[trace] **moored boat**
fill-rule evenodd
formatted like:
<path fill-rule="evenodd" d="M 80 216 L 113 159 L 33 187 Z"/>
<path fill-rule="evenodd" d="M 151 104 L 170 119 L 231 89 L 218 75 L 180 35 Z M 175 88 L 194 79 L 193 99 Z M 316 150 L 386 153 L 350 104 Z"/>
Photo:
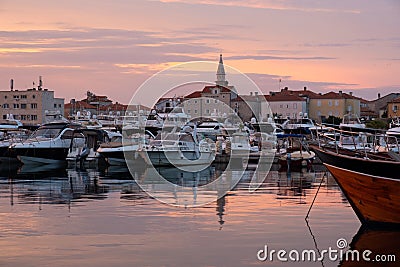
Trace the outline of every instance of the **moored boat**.
<path fill-rule="evenodd" d="M 56 164 L 65 163 L 66 158 L 70 147 L 74 131 L 76 129 L 80 128 L 81 125 L 63 122 L 55 122 L 53 123 L 45 124 L 40 127 L 26 140 L 22 142 L 12 144 L 10 148 L 17 156 L 19 160 L 25 164 Z"/>
<path fill-rule="evenodd" d="M 400 197 L 399 193 L 400 187 L 400 161 L 391 158 L 383 157 L 380 159 L 374 159 L 349 155 L 342 153 L 332 151 L 316 146 L 312 146 L 312 148 L 330 172 L 342 190 L 360 221 L 364 224 L 376 226 L 383 225 L 400 225 Z"/>
<path fill-rule="evenodd" d="M 180 166 L 203 165 L 209 165 L 215 160 L 215 146 L 205 140 L 198 141 L 195 131 L 191 132 L 186 132 L 184 131 L 179 133 L 160 133 L 155 139 L 150 141 L 149 145 L 145 149 L 140 152 L 141 157 L 143 158 L 148 165 L 157 166 Z"/>
<path fill-rule="evenodd" d="M 394 179 L 381 176 L 376 176 L 334 166 L 326 163 L 325 165 L 331 173 L 347 198 L 356 214 L 362 223 L 373 225 L 386 224 L 400 224 L 400 197 L 399 193 L 400 187 L 400 179 Z"/>
<path fill-rule="evenodd" d="M 388 153 L 375 153 L 375 154 L 364 152 L 351 151 L 344 149 L 336 149 L 332 147 L 320 147 L 313 145 L 309 146 L 316 154 L 321 161 L 325 164 L 329 164 L 334 166 L 359 172 L 364 173 L 368 175 L 380 176 L 395 179 L 400 179 L 399 172 L 400 174 L 400 163 L 394 159 L 390 157 Z"/>

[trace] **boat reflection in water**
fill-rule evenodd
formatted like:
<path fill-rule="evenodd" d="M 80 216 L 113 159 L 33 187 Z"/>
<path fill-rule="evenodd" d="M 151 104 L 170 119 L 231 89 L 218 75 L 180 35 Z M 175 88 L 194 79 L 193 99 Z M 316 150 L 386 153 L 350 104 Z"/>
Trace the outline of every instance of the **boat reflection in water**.
<path fill-rule="evenodd" d="M 0 183 L 3 191 L 9 187 L 11 200 L 10 201 L 11 205 L 15 204 L 14 196 L 17 196 L 17 200 L 19 204 L 31 204 L 35 203 L 42 204 L 68 204 L 72 201 L 83 199 L 103 199 L 107 198 L 108 186 L 99 183 L 99 173 L 94 172 L 80 171 L 52 168 L 46 165 L 38 166 L 23 166 L 19 169 L 8 173 L 8 177 L 0 178 Z"/>
<path fill-rule="evenodd" d="M 31 166 L 24 165 L 14 169 L 7 170 L 7 174 L 1 183 L 11 187 L 14 192 L 18 192 L 19 198 L 31 203 L 37 201 L 49 203 L 67 203 L 80 199 L 106 199 L 111 192 L 121 192 L 121 199 L 132 200 L 142 198 L 148 198 L 156 196 L 158 200 L 175 205 L 194 206 L 210 202 L 217 201 L 219 214 L 223 214 L 223 204 L 226 199 L 222 199 L 229 191 L 246 190 L 252 189 L 252 182 L 259 181 L 258 188 L 262 193 L 276 194 L 276 199 L 304 204 L 307 190 L 312 188 L 313 184 L 323 173 L 312 173 L 305 171 L 288 173 L 284 172 L 249 169 L 245 171 L 239 170 L 231 170 L 225 165 L 216 164 L 196 172 L 191 172 L 172 167 L 148 168 L 142 165 L 137 165 L 130 173 L 128 167 L 112 166 L 102 169 L 77 169 L 53 168 L 49 165 Z M 161 182 L 159 177 L 164 178 Z"/>
<path fill-rule="evenodd" d="M 353 238 L 349 249 L 359 251 L 359 261 L 351 260 L 351 257 L 342 260 L 339 266 L 343 266 L 347 267 L 352 266 L 399 266 L 398 262 L 400 255 L 399 249 L 400 245 L 400 229 L 373 229 L 362 226 Z M 367 261 L 363 258 L 362 253 L 367 250 L 373 252 L 367 256 Z"/>

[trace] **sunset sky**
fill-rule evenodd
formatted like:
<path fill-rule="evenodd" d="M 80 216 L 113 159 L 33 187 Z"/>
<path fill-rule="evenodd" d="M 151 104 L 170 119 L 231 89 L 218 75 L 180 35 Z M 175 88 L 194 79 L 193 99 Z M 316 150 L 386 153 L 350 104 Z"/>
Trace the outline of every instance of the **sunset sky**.
<path fill-rule="evenodd" d="M 0 78 L 1 90 L 8 90 L 10 79 L 14 79 L 15 89 L 27 89 L 42 76 L 45 87 L 56 91 L 57 97 L 82 99 L 87 90 L 108 95 L 112 100 L 128 103 L 134 91 L 147 79 L 164 68 L 183 62 L 203 60 L 218 61 L 219 53 L 224 54 L 224 63 L 249 75 L 265 93 L 279 88 L 278 80 L 282 79 L 281 87 L 288 86 L 293 89 L 307 88 L 319 92 L 334 90 L 354 91 L 356 95 L 372 100 L 379 93 L 400 92 L 400 2 L 396 0 L 368 1 L 358 0 L 246 0 L 116 0 L 112 1 L 90 0 L 49 1 L 1 0 L 0 5 Z"/>

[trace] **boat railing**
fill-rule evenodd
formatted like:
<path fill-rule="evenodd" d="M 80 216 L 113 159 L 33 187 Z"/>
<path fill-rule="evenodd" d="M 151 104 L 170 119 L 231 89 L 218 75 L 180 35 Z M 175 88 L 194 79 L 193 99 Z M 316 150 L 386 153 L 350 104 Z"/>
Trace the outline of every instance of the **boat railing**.
<path fill-rule="evenodd" d="M 339 153 L 340 149 L 345 149 L 352 150 L 364 153 L 366 158 L 368 155 L 368 153 L 376 153 L 385 151 L 386 152 L 390 150 L 394 152 L 400 153 L 400 146 L 399 141 L 396 137 L 385 134 L 387 133 L 383 130 L 375 129 L 370 129 L 366 128 L 365 131 L 354 131 L 339 129 L 331 127 L 327 127 L 319 129 L 319 127 L 316 127 L 316 137 L 319 147 L 330 145 L 334 144 L 336 153 Z M 333 137 L 326 134 L 327 133 L 332 133 Z"/>

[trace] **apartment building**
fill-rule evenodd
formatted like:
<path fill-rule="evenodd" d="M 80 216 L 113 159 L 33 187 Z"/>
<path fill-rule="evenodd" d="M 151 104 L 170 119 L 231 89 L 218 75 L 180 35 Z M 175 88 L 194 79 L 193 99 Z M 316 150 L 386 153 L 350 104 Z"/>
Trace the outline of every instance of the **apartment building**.
<path fill-rule="evenodd" d="M 320 122 L 325 118 L 332 116 L 343 118 L 344 115 L 350 113 L 360 116 L 360 98 L 356 97 L 351 94 L 344 93 L 340 90 L 338 93 L 334 92 L 330 92 L 325 94 L 319 94 L 310 98 L 309 107 L 309 117 L 316 120 Z"/>
<path fill-rule="evenodd" d="M 53 90 L 43 89 L 40 87 L 24 90 L 16 90 L 0 91 L 0 118 L 5 119 L 11 116 L 15 119 L 20 120 L 25 125 L 38 125 L 46 122 L 46 115 L 64 114 L 64 98 L 55 98 Z"/>

